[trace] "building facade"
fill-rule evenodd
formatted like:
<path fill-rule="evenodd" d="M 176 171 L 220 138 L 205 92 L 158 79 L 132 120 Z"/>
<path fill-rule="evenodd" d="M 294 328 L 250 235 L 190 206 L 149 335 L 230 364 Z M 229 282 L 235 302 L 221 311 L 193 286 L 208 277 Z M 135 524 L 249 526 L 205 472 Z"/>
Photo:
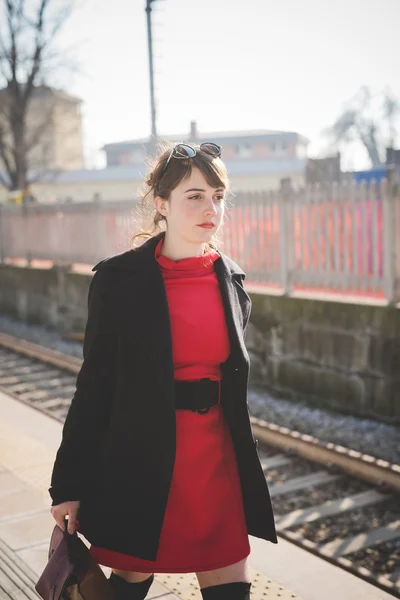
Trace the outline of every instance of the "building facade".
<path fill-rule="evenodd" d="M 226 132 L 214 132 L 199 134 L 196 122 L 192 120 L 190 130 L 187 134 L 164 136 L 160 139 L 172 142 L 183 142 L 199 144 L 206 141 L 218 143 L 223 147 L 223 161 L 249 164 L 253 161 L 303 160 L 307 155 L 307 148 L 309 140 L 295 132 L 291 132 L 267 130 L 258 130 Z M 150 142 L 148 138 L 129 141 L 106 144 L 103 149 L 106 155 L 107 166 L 141 165 L 151 149 Z"/>
<path fill-rule="evenodd" d="M 84 169 L 84 163 L 81 106 L 81 100 L 60 90 L 45 86 L 36 86 L 33 91 L 26 113 L 25 141 L 28 152 L 27 157 L 28 166 L 31 171 L 43 170 L 59 170 Z M 0 102 L 3 107 L 3 113 L 7 112 L 8 93 L 4 88 L 0 93 Z M 4 129 L 7 136 L 12 137 L 6 122 Z"/>
<path fill-rule="evenodd" d="M 190 133 L 184 141 L 181 136 L 169 136 L 162 139 L 168 141 L 182 141 L 198 144 L 208 140 L 222 145 L 222 157 L 227 167 L 232 192 L 243 191 L 257 191 L 279 189 L 283 180 L 290 180 L 293 186 L 302 188 L 305 182 L 306 158 L 308 140 L 296 132 L 267 131 L 263 130 L 239 132 L 216 132 L 199 137 L 196 124 L 192 121 Z M 107 159 L 107 166 L 102 169 L 65 169 L 59 172 L 55 170 L 48 172 L 38 181 L 31 186 L 32 194 L 41 202 L 85 202 L 95 200 L 102 201 L 135 200 L 148 169 L 145 160 L 150 149 L 149 138 L 146 139 L 105 145 L 103 149 Z M 4 201 L 3 191 L 0 187 L 0 201 Z"/>

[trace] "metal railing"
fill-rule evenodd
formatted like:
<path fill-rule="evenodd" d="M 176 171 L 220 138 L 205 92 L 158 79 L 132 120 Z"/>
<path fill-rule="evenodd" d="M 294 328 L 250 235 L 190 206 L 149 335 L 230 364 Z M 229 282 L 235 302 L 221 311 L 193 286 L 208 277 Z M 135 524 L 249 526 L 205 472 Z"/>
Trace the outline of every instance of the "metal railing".
<path fill-rule="evenodd" d="M 276 286 L 289 296 L 297 289 L 329 290 L 349 294 L 377 295 L 386 298 L 391 305 L 400 300 L 400 196 L 398 182 L 383 180 L 379 185 L 375 182 L 358 185 L 354 182 L 339 184 L 313 185 L 297 191 L 287 188 L 278 191 L 237 193 L 228 211 L 222 235 L 223 243 L 221 250 L 233 258 L 247 273 L 246 283 L 261 291 L 268 286 Z M 134 202 L 118 201 L 77 204 L 35 205 L 22 207 L 2 206 L 0 212 L 0 255 L 3 262 L 16 258 L 51 260 L 55 262 L 93 264 L 105 257 L 128 249 L 131 236 L 139 229 Z"/>

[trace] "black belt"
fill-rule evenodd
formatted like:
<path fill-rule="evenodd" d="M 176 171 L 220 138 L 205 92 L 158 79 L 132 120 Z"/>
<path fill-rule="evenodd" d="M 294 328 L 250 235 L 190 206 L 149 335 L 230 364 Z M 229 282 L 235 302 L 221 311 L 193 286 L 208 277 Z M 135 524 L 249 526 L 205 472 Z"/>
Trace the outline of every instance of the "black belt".
<path fill-rule="evenodd" d="M 211 407 L 219 403 L 219 397 L 220 381 L 215 381 L 208 378 L 203 378 L 197 381 L 185 381 L 175 380 L 175 408 L 178 409 L 190 410 L 202 414 L 208 413 Z"/>

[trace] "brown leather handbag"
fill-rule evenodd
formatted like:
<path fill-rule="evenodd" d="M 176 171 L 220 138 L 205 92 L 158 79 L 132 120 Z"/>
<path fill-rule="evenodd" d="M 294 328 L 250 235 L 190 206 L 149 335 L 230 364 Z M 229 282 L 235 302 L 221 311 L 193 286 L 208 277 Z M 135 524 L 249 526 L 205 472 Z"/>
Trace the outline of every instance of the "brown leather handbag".
<path fill-rule="evenodd" d="M 43 600 L 116 600 L 109 582 L 103 571 L 90 554 L 89 550 L 76 533 L 70 535 L 67 530 L 68 521 L 64 518 L 65 532 L 56 524 L 53 530 L 50 541 L 47 564 L 35 586 L 35 590 Z"/>

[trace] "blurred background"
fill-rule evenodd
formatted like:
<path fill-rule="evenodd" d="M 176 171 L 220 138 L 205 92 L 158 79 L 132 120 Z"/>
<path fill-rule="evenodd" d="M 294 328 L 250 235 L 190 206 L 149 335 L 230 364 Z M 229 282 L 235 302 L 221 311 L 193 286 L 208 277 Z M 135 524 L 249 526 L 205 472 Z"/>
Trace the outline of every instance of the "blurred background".
<path fill-rule="evenodd" d="M 270 447 L 261 448 L 266 477 L 280 499 L 274 503 L 281 537 L 330 545 L 325 551 L 335 563 L 400 597 L 400 477 L 400 151 L 399 0 L 246 0 L 77 0 L 0 0 L 0 395 L 0 429 L 17 454 L 23 446 L 4 395 L 62 422 L 69 408 L 82 351 L 91 268 L 99 259 L 129 249 L 131 236 L 143 225 L 138 210 L 139 190 L 159 142 L 220 143 L 232 187 L 220 248 L 246 271 L 245 287 L 253 305 L 245 342 L 251 359 L 249 405 L 257 436 Z M 41 570 L 48 539 L 7 533 L 8 522 L 23 517 L 9 505 L 3 539 L 33 567 Z M 25 476 L 26 483 L 46 492 L 50 455 L 41 479 Z M 0 449 L 0 467 L 13 470 L 12 453 Z M 332 465 L 344 466 L 344 453 L 348 457 L 347 476 L 327 474 Z M 294 458 L 277 455 L 276 448 L 300 454 Z M 311 465 L 305 447 L 315 442 Z M 63 371 L 62 377 L 49 370 L 50 363 Z M 366 463 L 372 464 L 376 471 L 366 474 Z M 321 443 L 332 455 L 321 454 Z M 49 357 L 54 350 L 65 358 Z"/>

